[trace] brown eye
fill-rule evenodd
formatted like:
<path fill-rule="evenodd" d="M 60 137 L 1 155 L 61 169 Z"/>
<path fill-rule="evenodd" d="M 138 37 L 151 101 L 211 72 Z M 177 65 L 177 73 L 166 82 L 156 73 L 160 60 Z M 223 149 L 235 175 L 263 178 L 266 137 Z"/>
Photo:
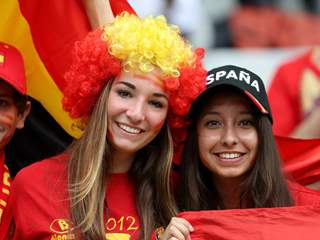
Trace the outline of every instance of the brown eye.
<path fill-rule="evenodd" d="M 220 126 L 221 126 L 221 122 L 217 120 L 211 120 L 206 122 L 205 121 L 205 126 L 209 128 L 216 128 Z"/>
<path fill-rule="evenodd" d="M 118 90 L 117 92 L 118 96 L 119 96 L 123 98 L 127 98 L 131 97 L 131 93 L 129 91 L 125 90 Z"/>
<path fill-rule="evenodd" d="M 7 107 L 10 103 L 8 100 L 4 99 L 0 99 L 0 107 Z"/>
<path fill-rule="evenodd" d="M 239 126 L 245 127 L 249 127 L 254 126 L 254 121 L 252 120 L 242 120 L 239 122 Z"/>
<path fill-rule="evenodd" d="M 148 102 L 150 103 L 150 104 L 156 108 L 163 108 L 163 105 L 160 101 L 152 100 Z"/>

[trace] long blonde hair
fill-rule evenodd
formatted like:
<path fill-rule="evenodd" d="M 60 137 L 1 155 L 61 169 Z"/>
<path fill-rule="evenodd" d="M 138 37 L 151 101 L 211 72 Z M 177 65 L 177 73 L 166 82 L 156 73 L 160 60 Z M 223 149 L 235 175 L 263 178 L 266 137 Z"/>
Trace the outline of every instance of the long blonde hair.
<path fill-rule="evenodd" d="M 107 103 L 112 81 L 109 81 L 98 100 L 84 132 L 81 138 L 73 143 L 70 149 L 70 158 L 68 166 L 68 178 L 70 202 L 70 215 L 75 228 L 76 239 L 78 238 L 89 240 L 93 240 L 105 239 L 104 217 L 105 201 L 105 196 L 107 185 L 107 176 L 110 171 L 111 163 L 112 150 L 107 138 Z M 174 216 L 176 212 L 174 201 L 170 189 L 170 174 L 173 151 L 173 144 L 169 128 L 166 123 L 156 138 L 147 146 L 137 153 L 137 157 L 139 161 L 135 160 L 129 172 L 134 176 L 137 192 L 136 191 L 137 208 L 142 224 L 142 230 L 141 237 L 144 239 L 149 238 L 154 227 L 167 224 L 172 216 Z"/>

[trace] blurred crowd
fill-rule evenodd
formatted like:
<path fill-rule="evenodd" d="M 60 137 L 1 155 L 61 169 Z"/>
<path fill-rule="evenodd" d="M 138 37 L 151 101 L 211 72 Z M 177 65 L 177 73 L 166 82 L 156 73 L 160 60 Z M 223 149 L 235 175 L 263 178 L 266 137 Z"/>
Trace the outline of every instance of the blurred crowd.
<path fill-rule="evenodd" d="M 148 0 L 137 1 L 129 0 L 130 3 L 141 16 L 165 14 L 170 21 L 180 26 L 184 34 L 193 44 L 207 48 L 230 47 L 282 47 L 308 45 L 320 43 L 320 34 L 317 30 L 320 26 L 320 0 L 229 0 L 223 1 L 201 0 L 170 0 L 162 1 L 158 0 L 146 1 Z"/>

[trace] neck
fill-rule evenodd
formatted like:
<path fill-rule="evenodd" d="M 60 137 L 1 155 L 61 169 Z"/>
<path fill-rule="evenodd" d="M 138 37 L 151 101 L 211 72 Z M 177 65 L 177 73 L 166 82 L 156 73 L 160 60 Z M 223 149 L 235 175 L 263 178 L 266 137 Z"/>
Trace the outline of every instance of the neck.
<path fill-rule="evenodd" d="M 240 187 L 241 179 L 237 178 L 222 178 L 224 179 L 214 177 L 213 180 L 215 186 L 219 195 L 220 195 L 221 200 L 225 209 L 238 209 L 243 208 L 247 205 L 246 203 L 246 199 L 241 199 L 241 189 Z"/>
<path fill-rule="evenodd" d="M 135 157 L 135 154 L 123 152 L 120 152 L 115 150 L 112 154 L 112 158 L 113 160 L 112 164 L 111 173 L 123 173 L 128 172 L 131 167 Z"/>

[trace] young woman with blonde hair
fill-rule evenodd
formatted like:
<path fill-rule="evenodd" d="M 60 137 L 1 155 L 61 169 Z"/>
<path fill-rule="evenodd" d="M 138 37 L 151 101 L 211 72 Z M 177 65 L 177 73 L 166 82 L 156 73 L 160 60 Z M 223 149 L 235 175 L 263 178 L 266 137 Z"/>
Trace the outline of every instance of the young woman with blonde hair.
<path fill-rule="evenodd" d="M 180 131 L 186 127 L 185 117 L 194 98 L 204 89 L 206 72 L 203 68 L 201 62 L 204 52 L 200 49 L 193 51 L 190 46 L 180 35 L 177 27 L 168 24 L 163 16 L 142 18 L 124 12 L 110 24 L 88 34 L 83 40 L 76 43 L 73 51 L 74 61 L 65 76 L 66 86 L 63 90 L 63 107 L 74 118 L 79 118 L 79 126 L 85 128 L 82 137 L 74 142 L 66 153 L 34 164 L 22 170 L 16 177 L 13 189 L 14 195 L 14 218 L 16 227 L 13 239 L 148 239 L 154 228 L 167 224 L 176 212 L 170 189 L 170 173 L 174 148 L 182 139 L 172 140 L 171 133 L 181 136 Z"/>

